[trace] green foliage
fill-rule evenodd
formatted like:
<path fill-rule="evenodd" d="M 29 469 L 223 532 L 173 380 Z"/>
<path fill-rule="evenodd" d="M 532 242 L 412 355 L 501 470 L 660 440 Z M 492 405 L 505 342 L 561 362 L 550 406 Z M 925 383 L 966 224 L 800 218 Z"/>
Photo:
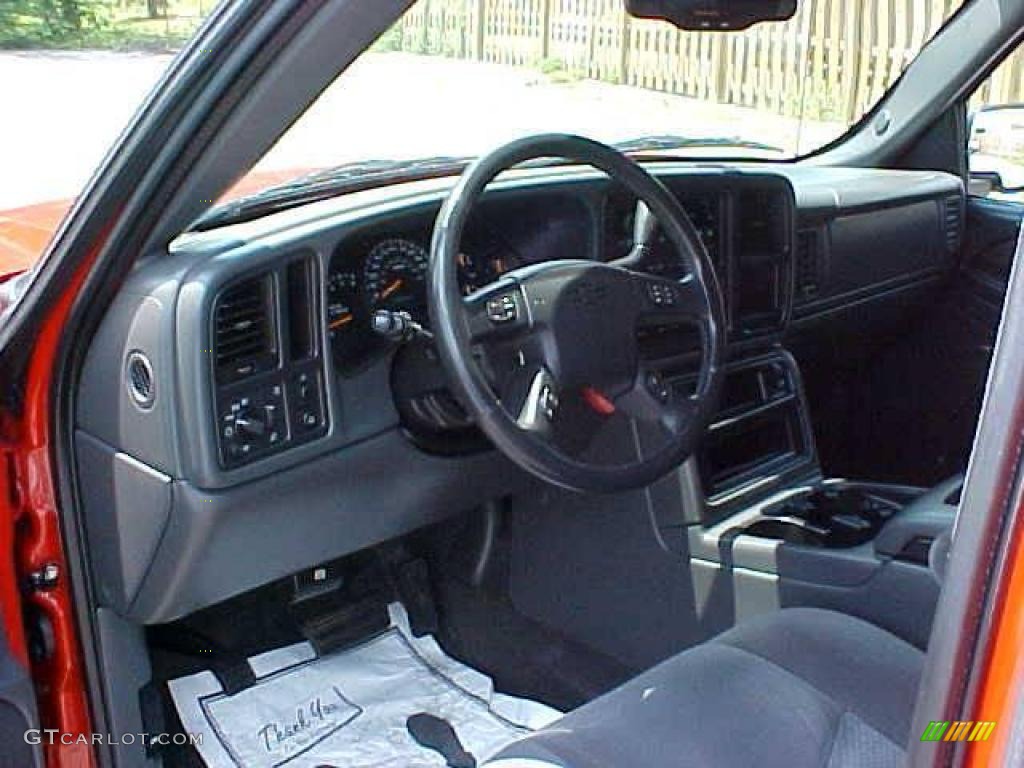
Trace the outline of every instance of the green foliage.
<path fill-rule="evenodd" d="M 173 51 L 181 47 L 195 31 L 203 14 L 214 7 L 216 0 L 0 0 L 0 48 L 96 48 L 122 50 L 146 50 Z"/>
<path fill-rule="evenodd" d="M 105 29 L 109 23 L 110 4 L 96 0 L 0 0 L 0 44 L 9 47 L 19 44 L 56 44 L 76 40 Z"/>
<path fill-rule="evenodd" d="M 566 72 L 567 68 L 565 63 L 562 59 L 554 57 L 549 57 L 541 60 L 537 63 L 537 67 L 544 75 L 551 75 L 557 72 Z"/>

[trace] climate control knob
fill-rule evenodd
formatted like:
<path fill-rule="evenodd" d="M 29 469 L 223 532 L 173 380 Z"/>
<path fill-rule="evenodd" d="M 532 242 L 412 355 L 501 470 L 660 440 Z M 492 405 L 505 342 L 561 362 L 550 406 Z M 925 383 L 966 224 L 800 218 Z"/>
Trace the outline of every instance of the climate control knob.
<path fill-rule="evenodd" d="M 254 437 L 259 437 L 263 436 L 267 429 L 267 423 L 258 415 L 250 411 L 244 411 L 236 417 L 235 422 L 236 427 L 244 433 Z"/>

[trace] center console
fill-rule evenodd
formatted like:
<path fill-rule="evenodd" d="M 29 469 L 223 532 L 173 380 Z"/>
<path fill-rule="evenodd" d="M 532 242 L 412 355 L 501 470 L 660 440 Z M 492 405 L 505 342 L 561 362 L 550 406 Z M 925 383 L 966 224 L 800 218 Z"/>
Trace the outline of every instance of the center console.
<path fill-rule="evenodd" d="M 705 499 L 704 521 L 720 519 L 788 484 L 812 478 L 817 471 L 813 436 L 796 363 L 787 353 L 777 353 L 732 365 L 727 371 L 718 415 L 710 427 L 697 457 L 698 475 Z"/>
<path fill-rule="evenodd" d="M 799 368 L 791 356 L 780 350 L 729 366 L 720 409 L 697 456 L 687 464 L 682 485 L 691 492 L 685 524 L 666 525 L 660 520 L 663 539 L 670 542 L 675 531 L 683 530 L 697 596 L 703 595 L 709 623 L 727 626 L 748 616 L 786 606 L 816 606 L 862 616 L 920 647 L 926 644 L 940 584 L 928 561 L 932 542 L 954 524 L 961 478 L 954 478 L 929 491 L 914 487 L 826 478 L 818 464 L 807 404 L 802 391 Z"/>

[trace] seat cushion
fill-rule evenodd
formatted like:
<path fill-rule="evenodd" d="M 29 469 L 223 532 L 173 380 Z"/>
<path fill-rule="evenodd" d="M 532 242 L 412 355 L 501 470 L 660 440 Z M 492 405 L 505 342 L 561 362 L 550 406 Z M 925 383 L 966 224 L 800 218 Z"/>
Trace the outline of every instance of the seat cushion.
<path fill-rule="evenodd" d="M 924 655 L 909 644 L 866 622 L 838 613 L 814 609 L 785 609 L 744 623 L 709 642 L 671 658 L 620 687 L 574 711 L 547 728 L 506 748 L 490 766 L 512 766 L 526 759 L 568 768 L 615 766 L 658 768 L 665 766 L 744 766 L 800 768 L 885 768 L 901 766 Z"/>

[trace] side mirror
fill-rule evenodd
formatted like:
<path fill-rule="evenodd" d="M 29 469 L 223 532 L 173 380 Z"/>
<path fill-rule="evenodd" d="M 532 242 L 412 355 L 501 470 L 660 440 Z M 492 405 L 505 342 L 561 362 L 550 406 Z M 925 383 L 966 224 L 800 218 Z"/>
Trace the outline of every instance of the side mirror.
<path fill-rule="evenodd" d="M 1024 104 L 1009 104 L 984 107 L 971 115 L 968 124 L 968 147 L 971 180 L 993 191 L 1004 193 L 1016 193 L 1024 191 Z"/>

